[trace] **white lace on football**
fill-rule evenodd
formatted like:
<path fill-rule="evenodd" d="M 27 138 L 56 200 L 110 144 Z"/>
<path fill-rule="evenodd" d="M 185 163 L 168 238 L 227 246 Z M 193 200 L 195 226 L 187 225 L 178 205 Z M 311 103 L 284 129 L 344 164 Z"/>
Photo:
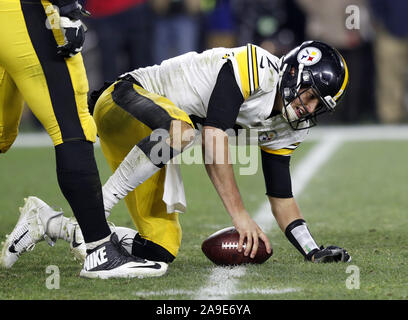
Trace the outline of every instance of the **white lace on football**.
<path fill-rule="evenodd" d="M 238 245 L 239 246 L 238 242 L 223 242 L 222 245 L 222 249 L 238 249 Z M 244 243 L 243 246 L 244 250 L 246 247 L 246 243 Z"/>

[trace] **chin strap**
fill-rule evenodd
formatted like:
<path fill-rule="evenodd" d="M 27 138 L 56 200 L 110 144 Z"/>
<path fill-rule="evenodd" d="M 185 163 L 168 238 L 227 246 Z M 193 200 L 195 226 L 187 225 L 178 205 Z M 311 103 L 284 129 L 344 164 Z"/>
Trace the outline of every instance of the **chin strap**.
<path fill-rule="evenodd" d="M 284 73 L 287 67 L 287 64 L 286 64 L 283 65 L 283 60 L 284 60 L 285 56 L 282 56 L 280 60 L 279 61 L 279 79 L 278 84 L 280 89 L 281 85 L 281 83 L 283 76 Z M 282 68 L 282 64 L 283 66 L 283 67 Z"/>
<path fill-rule="evenodd" d="M 285 108 L 286 112 L 283 112 L 282 115 L 286 120 L 286 121 L 290 122 L 298 120 L 299 118 L 296 113 L 293 109 L 291 105 L 290 104 L 285 107 L 282 108 Z"/>

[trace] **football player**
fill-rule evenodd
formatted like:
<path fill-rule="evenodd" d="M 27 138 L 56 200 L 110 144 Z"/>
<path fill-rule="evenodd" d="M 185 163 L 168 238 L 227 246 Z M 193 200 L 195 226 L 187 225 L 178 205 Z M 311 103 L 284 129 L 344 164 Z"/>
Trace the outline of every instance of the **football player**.
<path fill-rule="evenodd" d="M 280 59 L 259 47 L 251 44 L 243 47 L 229 49 L 218 48 L 199 53 L 191 52 L 165 61 L 160 65 L 135 70 L 123 75 L 116 82 L 91 95 L 95 101 L 94 115 L 103 152 L 114 173 L 103 186 L 104 209 L 107 217 L 114 205 L 124 198 L 137 229 L 117 228 L 122 237 L 126 235 L 132 239 L 128 248 L 131 253 L 155 261 L 171 262 L 177 255 L 181 240 L 181 230 L 178 219 L 178 211 L 183 211 L 165 195 L 179 189 L 176 179 L 167 185 L 167 180 L 171 175 L 167 162 L 188 147 L 194 139 L 193 128 L 201 130 L 203 150 L 207 172 L 227 211 L 240 235 L 239 248 L 246 255 L 255 256 L 260 238 L 265 242 L 266 248 L 270 252 L 270 244 L 267 237 L 246 211 L 235 180 L 231 164 L 216 159 L 228 159 L 229 148 L 226 130 L 238 127 L 258 132 L 267 195 L 274 215 L 281 229 L 297 250 L 309 261 L 317 262 L 350 261 L 351 257 L 345 249 L 335 246 L 319 247 L 312 236 L 292 193 L 289 162 L 291 155 L 305 138 L 309 128 L 315 125 L 317 117 L 322 113 L 334 111 L 345 93 L 348 83 L 348 71 L 345 61 L 336 49 L 317 41 L 308 41 L 295 48 Z M 54 230 L 63 230 L 69 224 L 74 231 L 73 223 L 64 217 L 64 227 L 58 226 Z"/>
<path fill-rule="evenodd" d="M 280 59 L 259 47 L 251 44 L 246 46 L 232 49 L 219 48 L 208 50 L 200 54 L 192 52 L 164 61 L 159 65 L 134 70 L 122 76 L 98 96 L 94 110 L 94 115 L 103 152 L 114 173 L 103 186 L 104 207 L 107 215 L 115 204 L 126 196 L 125 200 L 138 231 L 132 245 L 133 253 L 154 260 L 170 262 L 176 256 L 180 244 L 181 232 L 177 212 L 170 214 L 167 193 L 165 164 L 188 146 L 193 135 L 188 133 L 194 128 L 200 129 L 207 173 L 240 235 L 239 250 L 244 250 L 245 255 L 255 256 L 260 238 L 264 241 L 269 252 L 270 244 L 266 236 L 246 211 L 235 180 L 232 165 L 224 161 L 219 162 L 214 159 L 228 159 L 228 140 L 225 130 L 238 127 L 258 131 L 267 196 L 278 224 L 289 240 L 307 260 L 316 262 L 337 261 L 350 261 L 350 257 L 346 250 L 337 246 L 319 247 L 310 232 L 292 193 L 289 165 L 290 156 L 307 135 L 308 129 L 316 124 L 316 119 L 320 114 L 333 111 L 345 93 L 349 77 L 346 62 L 337 50 L 320 41 L 306 41 Z M 164 128 L 170 137 L 157 138 Z M 243 248 L 244 239 L 248 245 Z"/>
<path fill-rule="evenodd" d="M 81 53 L 85 31 L 80 19 L 87 14 L 77 2 L 72 0 L 14 0 L 0 0 L 0 100 L 0 153 L 5 153 L 11 146 L 16 138 L 23 107 L 24 100 L 47 131 L 51 138 L 55 147 L 57 174 L 59 185 L 63 194 L 69 203 L 82 231 L 87 250 L 85 263 L 80 276 L 107 278 L 117 277 L 160 276 L 166 271 L 167 264 L 155 263 L 131 256 L 123 248 L 115 233 L 111 232 L 104 214 L 101 185 L 98 171 L 94 157 L 93 144 L 96 139 L 96 128 L 94 120 L 89 112 L 87 101 L 88 83 Z M 43 223 L 37 219 L 44 210 L 45 203 L 36 198 L 28 198 L 15 228 L 5 241 L 0 258 L 0 266 L 10 268 L 22 253 L 32 248 L 45 235 Z M 54 221 L 61 220 L 61 213 L 49 218 Z"/>

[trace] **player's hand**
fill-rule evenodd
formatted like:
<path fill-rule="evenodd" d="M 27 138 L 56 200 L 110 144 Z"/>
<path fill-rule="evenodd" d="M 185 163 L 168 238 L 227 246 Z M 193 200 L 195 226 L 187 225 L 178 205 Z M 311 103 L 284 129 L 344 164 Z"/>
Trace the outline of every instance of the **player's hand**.
<path fill-rule="evenodd" d="M 74 6 L 64 7 L 60 8 L 60 27 L 64 35 L 64 44 L 57 47 L 57 53 L 61 56 L 67 58 L 71 57 L 81 52 L 85 37 L 86 28 L 80 19 L 85 16 L 90 16 L 89 12 L 82 8 L 83 7 L 76 2 Z"/>
<path fill-rule="evenodd" d="M 240 236 L 238 246 L 238 252 L 242 252 L 244 248 L 244 255 L 247 256 L 250 254 L 250 258 L 254 258 L 258 249 L 260 239 L 264 242 L 267 252 L 270 253 L 271 251 L 271 246 L 268 238 L 266 235 L 255 222 L 248 214 L 244 214 L 237 218 L 232 221 L 234 225 Z M 244 242 L 246 238 L 246 244 L 245 249 L 244 246 Z"/>
<path fill-rule="evenodd" d="M 319 251 L 316 252 L 313 256 L 311 261 L 317 263 L 339 262 L 349 262 L 351 261 L 351 257 L 345 249 L 335 246 L 327 246 L 329 247 L 325 248 L 322 246 Z"/>

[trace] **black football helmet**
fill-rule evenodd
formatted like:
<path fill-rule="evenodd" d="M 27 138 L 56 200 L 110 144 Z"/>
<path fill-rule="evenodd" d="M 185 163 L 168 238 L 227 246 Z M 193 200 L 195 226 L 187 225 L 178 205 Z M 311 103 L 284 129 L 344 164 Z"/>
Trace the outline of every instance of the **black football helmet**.
<path fill-rule="evenodd" d="M 321 114 L 327 112 L 333 112 L 345 93 L 348 83 L 349 74 L 345 60 L 337 50 L 330 46 L 320 41 L 306 41 L 281 58 L 281 62 L 279 78 L 279 91 L 283 100 L 283 115 L 294 130 L 306 129 L 316 125 L 316 117 Z M 291 102 L 298 98 L 304 107 L 301 94 L 310 87 L 319 100 L 319 104 L 312 113 L 307 113 L 298 117 L 291 107 Z"/>

